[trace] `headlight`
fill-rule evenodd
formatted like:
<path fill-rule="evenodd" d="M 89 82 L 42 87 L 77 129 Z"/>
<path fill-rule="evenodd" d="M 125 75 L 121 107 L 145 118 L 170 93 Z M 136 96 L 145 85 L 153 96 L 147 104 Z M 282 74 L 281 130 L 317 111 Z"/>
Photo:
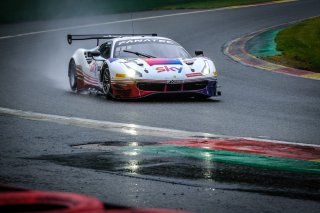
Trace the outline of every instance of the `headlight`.
<path fill-rule="evenodd" d="M 127 68 L 127 72 L 126 72 L 128 77 L 132 78 L 135 77 L 136 73 L 135 70 L 129 68 L 128 70 Z"/>
<path fill-rule="evenodd" d="M 127 76 L 131 78 L 138 77 L 142 77 L 142 73 L 140 73 L 140 72 L 135 70 L 131 68 L 128 68 L 126 72 Z"/>
<path fill-rule="evenodd" d="M 123 63 L 123 64 L 126 68 L 126 74 L 129 78 L 142 77 L 142 73 L 141 73 L 138 71 L 134 69 L 127 65 L 128 64 Z"/>
<path fill-rule="evenodd" d="M 208 64 L 207 61 L 204 62 L 205 64 L 201 72 L 205 75 L 211 74 L 210 73 L 210 69 Z"/>

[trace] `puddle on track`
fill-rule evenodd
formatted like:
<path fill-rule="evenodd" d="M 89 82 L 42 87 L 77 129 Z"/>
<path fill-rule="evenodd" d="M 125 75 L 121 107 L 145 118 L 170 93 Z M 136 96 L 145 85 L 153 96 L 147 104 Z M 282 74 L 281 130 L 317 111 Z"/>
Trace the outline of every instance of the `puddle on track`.
<path fill-rule="evenodd" d="M 92 169 L 137 177 L 143 177 L 152 179 L 152 177 L 170 179 L 174 182 L 184 180 L 207 186 L 210 185 L 214 186 L 220 183 L 240 186 L 237 190 L 241 190 L 303 199 L 320 200 L 320 163 L 316 162 L 297 159 L 281 158 L 270 156 L 258 156 L 255 154 L 234 152 L 186 146 L 177 146 L 177 142 L 135 142 L 111 141 L 109 142 L 100 142 L 90 143 L 73 146 L 74 148 L 89 149 L 92 151 L 83 153 L 60 155 L 49 155 L 35 158 L 39 160 L 47 160 L 61 165 Z M 229 188 L 229 190 L 235 190 L 234 186 Z M 273 165 L 278 163 L 282 166 Z M 99 150 L 96 152 L 91 150 Z"/>

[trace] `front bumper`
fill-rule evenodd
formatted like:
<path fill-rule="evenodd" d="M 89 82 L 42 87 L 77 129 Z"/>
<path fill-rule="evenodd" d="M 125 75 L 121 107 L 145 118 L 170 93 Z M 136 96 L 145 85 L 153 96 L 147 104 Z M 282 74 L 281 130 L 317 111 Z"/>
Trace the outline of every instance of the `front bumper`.
<path fill-rule="evenodd" d="M 171 81 L 163 80 L 112 80 L 111 82 L 112 94 L 114 98 L 125 99 L 129 99 L 140 98 L 152 95 L 161 94 L 186 94 L 192 96 L 200 95 L 209 97 L 213 96 L 217 96 L 222 93 L 217 89 L 217 78 L 208 78 L 206 79 L 182 80 L 175 80 Z"/>

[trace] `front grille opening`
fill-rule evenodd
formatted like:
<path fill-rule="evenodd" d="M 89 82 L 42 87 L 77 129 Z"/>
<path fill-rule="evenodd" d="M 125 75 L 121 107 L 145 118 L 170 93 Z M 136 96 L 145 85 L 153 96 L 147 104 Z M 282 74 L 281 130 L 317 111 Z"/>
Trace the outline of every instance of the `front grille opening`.
<path fill-rule="evenodd" d="M 208 81 L 202 81 L 200 82 L 193 82 L 181 84 L 174 84 L 156 83 L 138 83 L 137 86 L 139 90 L 152 91 L 164 92 L 166 86 L 166 91 L 170 92 L 177 91 L 182 91 L 198 90 L 206 88 L 208 84 Z"/>
<path fill-rule="evenodd" d="M 166 84 L 160 83 L 138 83 L 137 86 L 140 90 L 153 91 L 164 91 L 165 85 Z"/>
<path fill-rule="evenodd" d="M 203 89 L 208 85 L 208 81 L 200 81 L 202 82 L 197 82 L 185 83 L 184 85 L 184 89 L 185 91 L 192 90 L 198 90 Z"/>
<path fill-rule="evenodd" d="M 167 84 L 167 91 L 181 91 L 182 85 L 183 84 Z"/>

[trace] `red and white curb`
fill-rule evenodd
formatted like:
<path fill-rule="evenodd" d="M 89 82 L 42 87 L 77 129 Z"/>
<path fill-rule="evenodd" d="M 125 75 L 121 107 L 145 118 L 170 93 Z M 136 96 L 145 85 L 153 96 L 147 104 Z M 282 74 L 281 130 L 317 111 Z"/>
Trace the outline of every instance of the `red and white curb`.
<path fill-rule="evenodd" d="M 277 64 L 272 63 L 261 59 L 249 53 L 246 49 L 246 43 L 253 38 L 258 35 L 267 31 L 271 30 L 291 24 L 297 22 L 297 21 L 289 23 L 275 26 L 257 31 L 243 36 L 235 39 L 231 41 L 224 45 L 223 50 L 224 54 L 230 57 L 234 60 L 244 65 L 253 67 L 274 72 L 288 75 L 298 77 L 308 78 L 309 79 L 320 80 L 320 73 L 311 72 L 311 71 L 297 69 Z"/>

